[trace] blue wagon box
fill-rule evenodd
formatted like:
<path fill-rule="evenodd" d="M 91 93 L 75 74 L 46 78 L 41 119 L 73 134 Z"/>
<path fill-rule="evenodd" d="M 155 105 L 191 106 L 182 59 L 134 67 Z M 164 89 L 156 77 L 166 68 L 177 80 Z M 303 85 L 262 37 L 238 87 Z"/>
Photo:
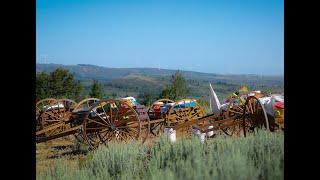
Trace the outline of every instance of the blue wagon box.
<path fill-rule="evenodd" d="M 191 101 L 189 100 L 185 101 L 183 101 L 178 103 L 178 104 L 173 107 L 176 109 L 183 108 L 187 108 L 196 107 L 197 105 L 196 101 L 194 100 Z"/>

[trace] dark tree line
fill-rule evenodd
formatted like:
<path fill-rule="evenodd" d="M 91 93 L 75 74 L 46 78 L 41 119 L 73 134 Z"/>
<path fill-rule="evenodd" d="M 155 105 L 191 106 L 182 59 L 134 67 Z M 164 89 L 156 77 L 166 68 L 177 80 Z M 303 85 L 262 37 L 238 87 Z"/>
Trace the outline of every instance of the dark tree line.
<path fill-rule="evenodd" d="M 57 68 L 56 70 L 50 73 L 42 72 L 37 74 L 36 79 L 36 99 L 38 100 L 50 97 L 55 98 L 66 98 L 75 99 L 79 97 L 83 89 L 83 88 L 79 81 L 75 80 L 74 75 L 69 72 L 68 70 L 61 68 Z"/>
<path fill-rule="evenodd" d="M 103 86 L 98 80 L 94 80 L 89 93 L 84 95 L 84 89 L 83 85 L 79 81 L 75 79 L 74 75 L 67 70 L 62 68 L 59 68 L 54 71 L 49 73 L 45 72 L 37 73 L 36 78 L 36 101 L 47 98 L 67 98 L 72 99 L 78 101 L 84 98 L 89 97 L 93 97 L 101 99 L 105 97 L 106 95 L 103 90 Z M 186 81 L 183 77 L 179 71 L 178 71 L 170 77 L 170 82 L 162 91 L 158 89 L 150 88 L 147 86 L 138 94 L 137 99 L 140 103 L 149 106 L 153 102 L 158 99 L 162 98 L 166 98 L 174 100 L 178 100 L 187 97 L 190 89 Z M 111 92 L 107 95 L 112 98 L 116 98 L 117 94 L 115 92 Z"/>
<path fill-rule="evenodd" d="M 77 101 L 83 98 L 88 97 L 88 95 L 83 94 L 83 86 L 79 81 L 75 79 L 74 75 L 67 70 L 62 68 L 58 68 L 54 71 L 49 73 L 45 72 L 37 73 L 36 78 L 36 101 L 47 98 L 67 98 L 72 99 Z M 91 92 L 89 94 L 90 97 L 103 98 L 104 93 L 103 92 L 102 86 L 98 81 L 94 80 L 91 88 Z"/>

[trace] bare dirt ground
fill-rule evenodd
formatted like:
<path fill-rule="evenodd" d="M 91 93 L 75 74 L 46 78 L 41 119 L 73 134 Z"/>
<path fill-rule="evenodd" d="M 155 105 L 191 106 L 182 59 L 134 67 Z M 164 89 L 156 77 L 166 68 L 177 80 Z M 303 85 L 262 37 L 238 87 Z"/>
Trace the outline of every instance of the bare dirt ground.
<path fill-rule="evenodd" d="M 86 154 L 85 148 L 81 148 L 79 147 L 75 138 L 71 136 L 68 137 L 62 138 L 61 138 L 42 143 L 37 144 L 36 147 L 37 152 L 36 155 L 36 170 L 37 174 L 46 171 L 50 167 L 53 165 L 54 161 L 60 158 L 66 158 L 75 165 L 78 165 L 78 160 L 84 158 Z"/>

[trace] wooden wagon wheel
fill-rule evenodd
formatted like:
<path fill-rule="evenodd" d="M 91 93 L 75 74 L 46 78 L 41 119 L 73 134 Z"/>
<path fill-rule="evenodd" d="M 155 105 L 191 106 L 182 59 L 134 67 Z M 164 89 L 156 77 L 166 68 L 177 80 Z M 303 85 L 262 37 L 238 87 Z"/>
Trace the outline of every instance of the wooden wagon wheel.
<path fill-rule="evenodd" d="M 258 128 L 260 129 L 264 128 L 268 130 L 269 130 L 269 124 L 267 114 L 263 106 L 258 98 L 253 96 L 249 96 L 246 101 L 245 105 L 244 106 L 244 110 L 242 118 L 243 123 L 242 124 L 244 136 L 246 136 L 246 133 L 249 132 L 254 132 L 254 130 Z"/>
<path fill-rule="evenodd" d="M 65 122 L 69 121 L 71 116 L 71 113 L 76 104 L 76 102 L 72 100 L 68 99 L 60 99 L 55 101 L 54 101 L 48 105 L 48 106 L 41 114 L 38 119 L 39 122 L 41 127 L 40 129 L 43 130 L 47 128 L 50 128 L 50 130 L 46 131 L 43 134 L 48 137 L 49 136 L 62 132 L 66 129 L 68 128 L 68 127 Z"/>
<path fill-rule="evenodd" d="M 105 144 L 110 141 L 123 142 L 134 140 L 139 140 L 141 129 L 141 125 L 140 120 L 136 111 L 128 104 L 122 101 L 116 100 L 102 100 L 97 102 L 93 105 L 85 116 L 83 122 L 83 134 L 84 138 L 90 147 L 93 149 L 97 148 L 101 144 Z"/>
<path fill-rule="evenodd" d="M 165 124 L 165 120 L 160 121 L 155 118 L 156 119 L 151 119 L 150 131 L 150 135 L 154 137 L 156 137 L 160 135 L 161 135 L 161 134 L 164 130 Z M 151 107 L 153 107 L 154 104 L 161 102 L 164 104 L 170 103 L 174 103 L 174 101 L 169 99 L 160 99 L 156 101 L 152 103 L 152 104 L 148 111 L 148 114 L 152 113 L 151 112 Z M 162 115 L 163 114 L 160 114 L 159 119 L 164 118 Z"/>
<path fill-rule="evenodd" d="M 166 114 L 165 118 L 166 122 L 166 125 L 172 125 L 181 124 L 192 120 L 201 118 L 201 117 L 205 116 L 205 114 L 204 110 L 198 102 L 194 99 L 182 99 L 174 104 L 168 111 Z M 188 137 L 192 136 L 192 126 L 184 128 L 180 129 L 179 128 L 178 135 L 180 132 L 182 136 L 184 136 Z M 190 104 L 193 103 L 193 105 Z"/>
<path fill-rule="evenodd" d="M 53 98 L 45 98 L 47 99 L 43 99 L 37 102 L 36 103 L 36 129 L 37 131 L 41 128 L 40 121 L 39 123 L 38 119 L 40 115 L 45 109 L 49 105 L 53 102 L 57 100 Z"/>
<path fill-rule="evenodd" d="M 72 113 L 76 113 L 82 111 L 88 111 L 93 104 L 101 100 L 97 98 L 87 98 L 85 99 L 84 99 L 75 105 L 74 109 L 73 109 Z M 83 131 L 82 133 L 82 128 L 79 128 L 78 132 L 74 134 L 74 137 L 80 142 L 84 142 Z M 82 122 L 82 121 L 80 123 L 79 119 L 74 119 L 75 120 L 70 123 L 71 127 L 75 127 L 83 123 Z M 82 119 L 82 118 L 80 119 L 81 121 Z"/>
<path fill-rule="evenodd" d="M 226 119 L 230 119 L 231 121 L 226 124 L 221 126 L 220 129 L 225 135 L 232 136 L 239 136 L 242 130 L 242 120 L 244 109 L 240 102 L 240 99 L 236 98 L 232 98 L 229 103 L 227 110 L 223 114 L 223 118 Z"/>
<path fill-rule="evenodd" d="M 84 99 L 75 105 L 75 106 L 72 112 L 76 112 L 81 110 L 86 111 L 90 109 L 90 107 L 96 102 L 101 100 L 97 98 L 87 98 L 85 99 Z"/>
<path fill-rule="evenodd" d="M 72 112 L 74 108 L 75 108 L 77 104 L 74 100 L 68 99 L 59 99 L 57 100 L 61 103 L 59 104 L 63 104 L 63 106 L 71 112 Z"/>
<path fill-rule="evenodd" d="M 160 99 L 156 101 L 152 104 L 159 102 L 163 102 L 165 104 L 170 103 L 174 103 L 174 101 L 170 99 Z"/>

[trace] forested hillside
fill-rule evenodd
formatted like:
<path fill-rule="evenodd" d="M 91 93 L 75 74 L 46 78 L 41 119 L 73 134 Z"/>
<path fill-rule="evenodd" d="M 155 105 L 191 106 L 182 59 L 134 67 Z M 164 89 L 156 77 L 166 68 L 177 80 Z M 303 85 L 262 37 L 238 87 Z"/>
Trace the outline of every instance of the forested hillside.
<path fill-rule="evenodd" d="M 176 70 L 150 68 L 112 68 L 81 64 L 77 65 L 40 64 L 37 64 L 36 68 L 37 72 L 51 72 L 55 70 L 59 67 L 69 70 L 74 75 L 75 79 L 79 80 L 83 87 L 83 96 L 88 96 L 93 80 L 97 80 L 102 84 L 105 96 L 110 98 L 128 96 L 133 96 L 141 100 L 142 100 L 147 96 L 152 99 L 156 99 L 169 82 L 170 78 L 176 71 Z M 260 90 L 266 93 L 283 93 L 283 89 L 284 83 L 283 76 L 271 76 L 249 75 L 226 75 L 210 73 L 206 73 L 187 71 L 180 71 L 182 75 L 186 80 L 190 88 L 189 97 L 208 100 L 209 96 L 209 83 L 211 83 L 217 94 L 220 100 L 224 98 L 241 86 L 247 86 L 249 90 Z"/>

